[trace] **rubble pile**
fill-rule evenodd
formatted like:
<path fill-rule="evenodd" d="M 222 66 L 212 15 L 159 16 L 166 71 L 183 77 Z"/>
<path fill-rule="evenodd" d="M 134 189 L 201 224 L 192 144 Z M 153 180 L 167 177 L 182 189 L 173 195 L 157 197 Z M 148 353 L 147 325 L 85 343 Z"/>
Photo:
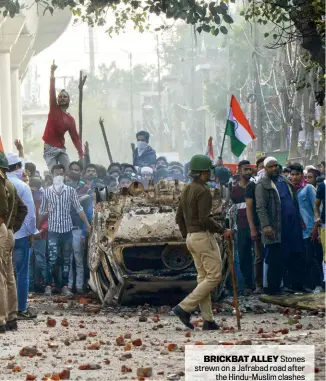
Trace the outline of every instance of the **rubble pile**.
<path fill-rule="evenodd" d="M 1 379 L 12 380 L 97 380 L 101 379 L 113 381 L 124 380 L 184 380 L 184 353 L 186 344 L 207 345 L 250 345 L 266 343 L 275 345 L 294 344 L 314 344 L 316 348 L 316 380 L 325 380 L 325 311 L 306 311 L 267 305 L 259 302 L 257 297 L 239 299 L 242 316 L 241 323 L 242 329 L 239 333 L 236 328 L 236 321 L 233 311 L 232 300 L 227 299 L 214 306 L 215 319 L 220 325 L 220 330 L 216 332 L 204 332 L 201 328 L 203 323 L 198 312 L 194 316 L 195 331 L 190 331 L 184 328 L 173 314 L 170 306 L 153 307 L 149 305 L 130 307 L 108 307 L 103 309 L 90 298 L 83 298 L 72 300 L 74 308 L 58 309 L 55 298 L 48 300 L 40 296 L 31 303 L 41 311 L 37 319 L 19 322 L 19 331 L 4 334 L 0 343 L 0 355 Z M 87 307 L 96 306 L 98 310 L 91 312 Z M 69 304 L 62 301 L 63 306 Z"/>

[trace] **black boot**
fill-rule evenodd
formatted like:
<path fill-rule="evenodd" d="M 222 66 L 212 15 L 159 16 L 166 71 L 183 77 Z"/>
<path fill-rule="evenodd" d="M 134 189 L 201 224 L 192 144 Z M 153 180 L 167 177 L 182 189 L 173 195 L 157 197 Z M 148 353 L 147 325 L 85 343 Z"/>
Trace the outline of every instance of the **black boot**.
<path fill-rule="evenodd" d="M 9 321 L 6 323 L 6 327 L 5 327 L 7 331 L 17 331 L 18 328 L 16 319 Z"/>
<path fill-rule="evenodd" d="M 174 313 L 181 321 L 185 326 L 193 330 L 194 330 L 194 326 L 193 325 L 190 321 L 191 315 L 190 313 L 185 311 L 178 305 L 171 310 L 174 312 Z"/>
<path fill-rule="evenodd" d="M 0 334 L 2 334 L 6 333 L 6 326 L 4 325 L 0 325 Z"/>
<path fill-rule="evenodd" d="M 203 328 L 202 329 L 206 331 L 207 330 L 219 330 L 219 325 L 214 321 L 204 321 L 203 326 Z"/>

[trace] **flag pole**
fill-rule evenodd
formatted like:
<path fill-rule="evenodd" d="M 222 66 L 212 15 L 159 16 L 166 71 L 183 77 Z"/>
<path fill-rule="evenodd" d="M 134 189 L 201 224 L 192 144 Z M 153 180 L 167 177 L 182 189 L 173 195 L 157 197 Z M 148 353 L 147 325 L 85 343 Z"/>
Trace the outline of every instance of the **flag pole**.
<path fill-rule="evenodd" d="M 226 125 L 223 138 L 222 143 L 220 154 L 221 159 L 222 157 L 224 146 L 225 141 L 226 133 L 227 126 Z"/>

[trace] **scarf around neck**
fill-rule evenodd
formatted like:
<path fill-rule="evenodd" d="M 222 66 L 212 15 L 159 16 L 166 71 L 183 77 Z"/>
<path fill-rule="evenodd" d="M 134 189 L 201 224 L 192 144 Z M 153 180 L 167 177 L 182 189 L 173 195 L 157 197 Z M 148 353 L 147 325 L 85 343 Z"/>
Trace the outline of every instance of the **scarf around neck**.
<path fill-rule="evenodd" d="M 303 178 L 299 184 L 293 184 L 294 188 L 298 191 L 303 188 L 307 185 L 307 181 Z"/>

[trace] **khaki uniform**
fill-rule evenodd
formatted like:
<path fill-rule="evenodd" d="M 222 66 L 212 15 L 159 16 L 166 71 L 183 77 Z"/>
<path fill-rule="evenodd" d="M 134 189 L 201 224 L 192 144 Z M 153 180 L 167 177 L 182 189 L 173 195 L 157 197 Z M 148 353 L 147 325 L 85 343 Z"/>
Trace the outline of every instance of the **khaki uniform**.
<path fill-rule="evenodd" d="M 209 189 L 203 181 L 199 180 L 195 180 L 186 186 L 182 193 L 181 198 L 176 217 L 176 221 L 179 226 L 182 235 L 187 237 L 186 242 L 188 250 L 192 254 L 197 271 L 197 286 L 191 294 L 182 301 L 179 305 L 185 312 L 192 312 L 199 306 L 201 310 L 203 319 L 207 321 L 214 321 L 211 302 L 211 293 L 217 285 L 221 282 L 222 274 L 222 268 L 220 251 L 213 233 L 222 233 L 224 229 L 220 226 L 210 217 L 212 205 L 212 197 Z"/>
<path fill-rule="evenodd" d="M 7 194 L 7 209 L 5 217 L 5 224 L 2 224 L 6 232 L 3 247 L 1 244 L 2 250 L 2 258 L 3 258 L 0 271 L 2 280 L 0 288 L 0 325 L 17 318 L 17 297 L 16 282 L 14 274 L 13 258 L 14 238 L 14 232 L 19 230 L 27 214 L 27 208 L 18 196 L 15 188 L 9 180 L 5 178 L 5 186 Z M 0 243 L 1 241 L 1 229 L 0 231 Z"/>
<path fill-rule="evenodd" d="M 6 276 L 5 272 L 6 268 L 6 245 L 8 237 L 7 229 L 6 225 L 6 221 L 8 214 L 8 191 L 5 184 L 6 178 L 0 169 L 0 325 L 6 325 L 6 309 L 7 299 L 6 280 Z"/>

